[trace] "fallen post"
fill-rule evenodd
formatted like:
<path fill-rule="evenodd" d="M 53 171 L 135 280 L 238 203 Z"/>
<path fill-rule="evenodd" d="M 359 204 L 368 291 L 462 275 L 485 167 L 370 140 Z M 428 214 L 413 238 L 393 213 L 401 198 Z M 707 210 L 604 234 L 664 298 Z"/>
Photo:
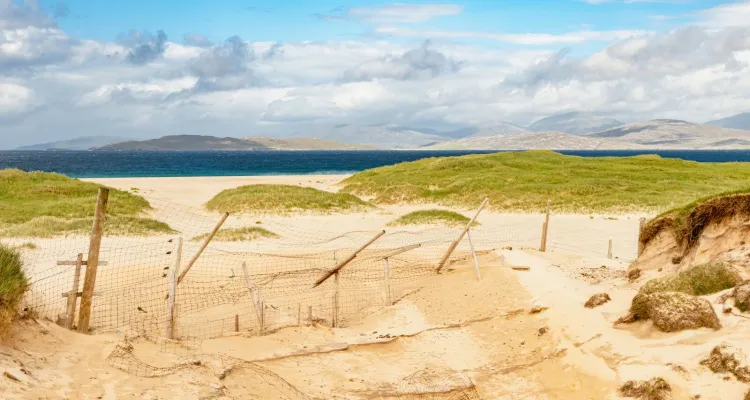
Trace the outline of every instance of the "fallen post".
<path fill-rule="evenodd" d="M 225 213 L 221 219 L 217 224 L 209 235 L 204 241 L 202 245 L 198 251 L 193 257 L 187 265 L 185 269 L 179 276 L 177 283 L 179 285 L 192 267 L 197 261 L 203 252 L 227 219 L 229 217 L 229 213 Z"/>
<path fill-rule="evenodd" d="M 488 198 L 485 198 L 479 207 L 472 219 L 468 222 L 466 226 L 459 235 L 456 240 L 454 240 L 442 258 L 439 264 L 437 269 L 437 273 L 439 273 L 453 252 L 476 219 L 488 201 Z"/>
<path fill-rule="evenodd" d="M 317 280 L 313 286 L 314 289 L 324 282 L 329 278 L 340 271 L 342 268 L 355 259 L 359 253 L 369 246 L 378 239 L 385 234 L 385 229 L 377 234 L 371 239 L 366 243 L 356 250 L 348 257 L 339 263 L 331 270 L 327 272 Z"/>

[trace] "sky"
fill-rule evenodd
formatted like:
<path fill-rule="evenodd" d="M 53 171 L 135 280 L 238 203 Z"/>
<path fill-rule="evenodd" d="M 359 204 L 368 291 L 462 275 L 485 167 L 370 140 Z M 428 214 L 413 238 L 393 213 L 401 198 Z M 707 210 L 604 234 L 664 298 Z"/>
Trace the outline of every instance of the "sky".
<path fill-rule="evenodd" d="M 541 118 L 570 111 L 589 111 L 631 122 L 656 118 L 671 118 L 702 122 L 750 110 L 750 1 L 691 0 L 492 0 L 384 2 L 365 0 L 221 0 L 140 0 L 95 2 L 90 0 L 0 0 L 0 149 L 83 136 L 115 136 L 138 139 L 177 134 L 199 134 L 219 136 L 302 136 L 329 126 L 387 124 L 445 130 L 504 122 L 525 126 Z"/>

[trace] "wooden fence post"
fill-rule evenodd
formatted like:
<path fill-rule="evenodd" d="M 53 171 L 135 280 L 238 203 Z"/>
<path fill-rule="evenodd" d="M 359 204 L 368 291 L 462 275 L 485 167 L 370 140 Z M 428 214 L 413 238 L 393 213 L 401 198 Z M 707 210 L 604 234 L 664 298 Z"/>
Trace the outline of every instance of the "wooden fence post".
<path fill-rule="evenodd" d="M 471 229 L 467 230 L 467 236 L 472 254 L 475 267 L 475 269 L 478 280 L 481 280 L 481 275 L 480 273 L 478 260 L 472 240 L 471 235 Z"/>
<path fill-rule="evenodd" d="M 183 246 L 183 238 L 179 237 L 176 243 L 174 264 L 172 270 L 168 275 L 169 279 L 168 296 L 167 324 L 165 336 L 169 339 L 174 339 L 175 313 L 177 286 L 177 279 L 181 265 L 181 258 Z"/>
<path fill-rule="evenodd" d="M 646 222 L 646 218 L 641 217 L 639 223 L 639 229 L 638 236 L 637 240 L 638 244 L 637 256 L 640 256 L 642 254 L 644 247 L 642 242 L 641 239 Z"/>
<path fill-rule="evenodd" d="M 608 242 L 608 251 L 607 255 L 608 259 L 612 259 L 613 257 L 613 240 L 611 237 Z"/>
<path fill-rule="evenodd" d="M 261 308 L 261 298 L 260 300 L 261 292 L 258 288 L 257 299 L 255 294 L 254 287 L 251 281 L 251 277 L 248 270 L 245 262 L 243 262 L 242 267 L 243 273 L 246 280 L 246 284 L 250 293 L 251 298 L 255 311 L 261 331 L 262 333 L 263 318 Z"/>
<path fill-rule="evenodd" d="M 339 305 L 340 289 L 339 276 L 339 272 L 334 273 L 335 286 L 335 290 L 333 306 L 333 327 L 337 327 L 339 318 Z"/>
<path fill-rule="evenodd" d="M 209 235 L 204 241 L 202 245 L 187 265 L 184 271 L 180 274 L 176 284 L 180 284 L 186 275 L 198 259 L 219 230 L 222 226 L 229 216 L 229 213 L 225 213 L 221 219 L 217 224 Z"/>
<path fill-rule="evenodd" d="M 239 332 L 239 315 L 237 314 L 235 314 L 234 325 L 234 330 L 235 332 Z"/>
<path fill-rule="evenodd" d="M 543 223 L 540 250 L 542 252 L 546 252 L 547 248 L 548 235 L 550 215 L 551 209 L 551 200 L 547 201 L 546 211 L 545 222 Z"/>
<path fill-rule="evenodd" d="M 298 327 L 301 326 L 301 303 L 298 303 Z"/>
<path fill-rule="evenodd" d="M 308 305 L 308 320 L 311 326 L 313 323 L 313 308 L 311 304 L 309 307 Z"/>
<path fill-rule="evenodd" d="M 439 273 L 447 261 L 466 233 L 479 215 L 482 210 L 487 203 L 489 198 L 485 198 L 472 218 L 467 224 L 466 226 L 459 235 L 452 243 L 449 247 L 439 263 L 438 267 L 436 272 Z"/>
<path fill-rule="evenodd" d="M 80 283 L 80 279 L 81 269 L 83 262 L 83 254 L 79 253 L 77 257 L 74 274 L 74 278 L 72 288 L 68 294 L 66 316 L 66 328 L 70 330 L 73 328 L 73 323 L 75 316 L 75 311 L 77 303 L 78 291 Z"/>
<path fill-rule="evenodd" d="M 99 188 L 95 213 L 90 240 L 89 251 L 86 263 L 87 266 L 82 293 L 78 325 L 76 330 L 80 333 L 88 333 L 89 329 L 90 317 L 94 290 L 96 281 L 96 277 L 99 260 L 101 244 L 106 214 L 106 208 L 108 201 L 109 193 L 109 189 L 105 188 Z"/>
<path fill-rule="evenodd" d="M 388 306 L 392 305 L 391 298 L 391 290 L 389 280 L 389 260 L 388 258 L 384 258 L 384 282 L 385 300 L 386 306 Z"/>
<path fill-rule="evenodd" d="M 331 270 L 327 272 L 323 275 L 314 283 L 313 288 L 317 287 L 324 282 L 333 275 L 337 273 L 345 266 L 350 262 L 355 259 L 360 252 L 369 246 L 379 238 L 385 234 L 384 230 L 377 234 L 371 239 L 366 243 L 356 250 L 348 257 L 340 262 Z"/>

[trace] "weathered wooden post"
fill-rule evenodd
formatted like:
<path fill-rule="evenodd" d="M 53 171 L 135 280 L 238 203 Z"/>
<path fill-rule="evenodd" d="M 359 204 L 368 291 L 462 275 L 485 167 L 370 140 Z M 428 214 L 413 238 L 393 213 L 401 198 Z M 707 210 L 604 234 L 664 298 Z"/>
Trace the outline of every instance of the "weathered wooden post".
<path fill-rule="evenodd" d="M 480 273 L 478 260 L 472 240 L 471 235 L 471 229 L 467 230 L 467 237 L 469 242 L 475 268 L 476 273 L 478 280 L 481 280 L 481 275 Z"/>
<path fill-rule="evenodd" d="M 239 315 L 237 314 L 235 314 L 234 323 L 234 330 L 235 332 L 239 332 Z"/>
<path fill-rule="evenodd" d="M 317 279 L 313 286 L 314 289 L 324 282 L 333 275 L 337 273 L 341 269 L 357 257 L 360 252 L 369 246 L 378 239 L 385 234 L 384 230 L 377 234 L 371 239 L 366 243 L 356 250 L 348 257 L 340 262 L 331 270 L 322 275 L 319 279 Z"/>
<path fill-rule="evenodd" d="M 551 200 L 547 201 L 546 211 L 545 222 L 543 223 L 540 250 L 542 252 L 546 252 L 547 248 L 548 233 L 551 208 Z"/>
<path fill-rule="evenodd" d="M 311 326 L 313 323 L 313 306 L 311 305 L 309 306 L 308 307 L 308 320 Z"/>
<path fill-rule="evenodd" d="M 261 307 L 261 291 L 262 290 L 258 289 L 256 298 L 255 292 L 247 266 L 245 262 L 243 262 L 242 267 L 243 273 L 245 277 L 246 282 L 255 311 L 261 331 L 262 333 L 263 325 L 263 317 Z"/>
<path fill-rule="evenodd" d="M 176 243 L 176 247 L 174 253 L 175 257 L 172 271 L 168 274 L 169 278 L 168 299 L 167 322 L 166 332 L 165 336 L 169 339 L 174 339 L 175 323 L 175 311 L 177 288 L 177 278 L 179 275 L 183 245 L 183 238 L 179 237 Z"/>
<path fill-rule="evenodd" d="M 74 274 L 74 278 L 72 288 L 68 295 L 67 301 L 66 318 L 66 329 L 73 329 L 73 323 L 75 316 L 75 311 L 77 303 L 78 294 L 78 290 L 80 282 L 81 268 L 83 264 L 83 254 L 79 253 L 77 257 Z"/>
<path fill-rule="evenodd" d="M 80 312 L 77 330 L 80 333 L 89 333 L 90 316 L 100 253 L 101 243 L 106 215 L 106 211 L 109 195 L 109 189 L 105 188 L 99 188 L 95 213 L 90 240 L 89 252 L 86 262 L 87 266 L 81 298 Z"/>
<path fill-rule="evenodd" d="M 221 219 L 217 224 L 209 235 L 204 241 L 202 245 L 197 252 L 189 262 L 183 272 L 179 276 L 177 283 L 178 285 L 182 282 L 186 275 L 199 258 L 208 245 L 222 226 L 229 216 L 229 213 L 225 213 Z"/>
<path fill-rule="evenodd" d="M 408 251 L 421 247 L 421 243 L 415 244 L 400 248 L 393 251 L 383 256 L 384 264 L 384 296 L 387 307 L 393 304 L 391 296 L 390 275 L 390 258 Z"/>
<path fill-rule="evenodd" d="M 333 327 L 336 327 L 338 325 L 339 317 L 339 307 L 340 291 L 339 272 L 337 271 L 334 275 L 335 287 L 335 291 L 333 305 Z"/>
<path fill-rule="evenodd" d="M 638 244 L 637 256 L 640 256 L 642 253 L 644 248 L 644 244 L 641 239 L 643 234 L 643 232 L 646 222 L 646 218 L 642 217 L 639 222 L 639 229 L 638 236 L 637 240 Z"/>
<path fill-rule="evenodd" d="M 607 257 L 608 259 L 612 259 L 613 257 L 613 240 L 611 237 L 608 242 L 608 248 Z"/>
<path fill-rule="evenodd" d="M 439 263 L 438 267 L 436 272 L 439 273 L 453 252 L 476 219 L 488 201 L 488 198 L 485 198 L 479 207 L 472 219 L 468 222 L 466 226 L 459 235 L 452 243 L 449 247 Z"/>

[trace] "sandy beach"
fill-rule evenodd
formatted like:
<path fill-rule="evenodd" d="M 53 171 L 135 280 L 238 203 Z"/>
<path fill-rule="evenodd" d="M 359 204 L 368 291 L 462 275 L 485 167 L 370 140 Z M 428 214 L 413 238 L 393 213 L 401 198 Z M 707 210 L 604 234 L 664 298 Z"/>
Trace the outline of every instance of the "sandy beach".
<path fill-rule="evenodd" d="M 694 330 L 673 334 L 660 333 L 648 322 L 616 328 L 613 323 L 626 312 L 638 286 L 628 281 L 625 270 L 636 255 L 639 219 L 650 215 L 552 215 L 547 252 L 538 251 L 544 214 L 481 213 L 472 239 L 478 253 L 479 280 L 465 239 L 459 247 L 455 261 L 442 274 L 429 273 L 401 280 L 398 261 L 393 261 L 392 305 L 383 300 L 382 262 L 357 264 L 343 279 L 342 326 L 332 327 L 329 317 L 333 285 L 324 288 L 312 303 L 304 294 L 288 292 L 281 283 L 281 268 L 293 274 L 301 261 L 250 261 L 250 267 L 273 271 L 277 283 L 258 282 L 268 291 L 266 325 L 279 326 L 260 335 L 244 281 L 225 279 L 241 272 L 233 252 L 261 252 L 276 257 L 333 251 L 333 258 L 381 228 L 391 234 L 375 251 L 389 251 L 406 243 L 399 235 L 431 237 L 434 243 L 401 257 L 411 267 L 421 256 L 433 260 L 442 253 L 457 231 L 427 226 L 390 228 L 386 224 L 403 214 L 433 205 L 394 205 L 363 213 L 321 215 L 239 216 L 231 224 L 259 223 L 293 240 L 283 246 L 280 240 L 255 243 L 217 243 L 199 262 L 177 296 L 178 301 L 202 289 L 201 282 L 227 282 L 199 306 L 183 303 L 178 330 L 185 340 L 183 345 L 156 337 L 164 330 L 134 329 L 133 320 L 98 321 L 103 332 L 90 336 L 76 335 L 56 325 L 50 316 L 20 323 L 5 344 L 3 366 L 22 373 L 18 381 L 0 381 L 4 398 L 150 398 L 365 399 L 426 398 L 428 390 L 458 393 L 468 399 L 616 399 L 623 382 L 661 376 L 670 382 L 674 399 L 739 399 L 746 389 L 743 383 L 725 379 L 698 364 L 722 340 L 748 338 L 750 327 L 744 318 L 722 314 L 723 331 Z M 89 181 L 140 194 L 153 203 L 154 215 L 178 226 L 183 214 L 161 212 L 160 207 L 183 207 L 202 222 L 186 225 L 199 232 L 208 230 L 220 215 L 203 210 L 201 206 L 222 190 L 255 183 L 281 183 L 334 191 L 343 176 L 315 176 L 93 179 Z M 174 247 L 164 237 L 117 239 L 136 249 L 156 246 L 147 261 L 128 261 L 128 268 L 100 275 L 101 290 L 131 297 L 117 282 L 141 279 L 139 297 L 151 297 L 149 278 L 137 278 L 148 267 L 172 262 L 166 252 Z M 123 300 L 104 300 L 104 294 L 94 313 L 122 313 Z M 594 310 L 582 306 L 590 296 L 606 291 L 612 300 Z M 136 257 L 117 249 L 103 255 L 114 263 Z M 38 239 L 39 254 L 60 244 L 59 239 Z M 304 261 L 305 269 L 327 268 L 333 262 Z M 142 308 L 147 313 L 163 312 L 163 290 L 160 303 Z M 327 239 L 350 233 L 351 243 Z M 55 267 L 46 260 L 35 271 L 47 271 Z M 186 255 L 199 246 L 186 240 Z M 230 328 L 235 317 L 239 323 L 239 333 Z M 474 210 L 454 210 L 471 217 Z M 212 305 L 211 300 L 238 296 Z M 72 239 L 77 241 L 85 248 L 86 238 Z M 607 257 L 611 238 L 613 256 Z M 509 266 L 529 267 L 518 271 Z M 190 351 L 190 342 L 200 343 Z"/>

